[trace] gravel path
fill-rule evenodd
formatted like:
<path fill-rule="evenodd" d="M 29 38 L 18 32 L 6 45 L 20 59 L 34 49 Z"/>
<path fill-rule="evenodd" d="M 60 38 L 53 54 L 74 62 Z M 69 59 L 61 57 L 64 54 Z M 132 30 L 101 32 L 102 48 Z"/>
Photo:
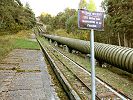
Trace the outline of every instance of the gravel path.
<path fill-rule="evenodd" d="M 52 86 L 50 75 L 49 75 L 47 70 L 47 66 L 44 60 L 42 52 L 39 50 L 33 50 L 19 49 L 15 49 L 4 59 L 0 63 L 0 100 L 57 100 L 59 99 L 56 94 L 53 87 Z"/>

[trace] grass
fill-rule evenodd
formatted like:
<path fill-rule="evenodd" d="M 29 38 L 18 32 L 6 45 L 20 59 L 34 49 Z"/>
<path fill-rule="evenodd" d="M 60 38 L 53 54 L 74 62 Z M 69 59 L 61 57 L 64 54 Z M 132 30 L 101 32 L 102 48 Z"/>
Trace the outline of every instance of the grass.
<path fill-rule="evenodd" d="M 14 48 L 27 49 L 39 49 L 39 46 L 37 42 L 28 40 L 29 39 L 15 39 Z"/>
<path fill-rule="evenodd" d="M 19 48 L 20 49 L 39 49 L 39 46 L 37 42 L 33 41 L 30 40 L 32 39 L 30 39 L 32 31 L 30 29 L 29 31 L 25 30 L 23 31 L 16 33 L 18 34 L 8 35 L 4 35 L 0 36 L 0 62 L 11 50 Z"/>
<path fill-rule="evenodd" d="M 0 60 L 4 59 L 2 58 L 6 56 L 6 54 L 10 53 L 8 52 L 11 51 L 13 49 L 13 45 L 12 47 L 13 41 L 10 37 L 11 36 L 0 36 Z"/>

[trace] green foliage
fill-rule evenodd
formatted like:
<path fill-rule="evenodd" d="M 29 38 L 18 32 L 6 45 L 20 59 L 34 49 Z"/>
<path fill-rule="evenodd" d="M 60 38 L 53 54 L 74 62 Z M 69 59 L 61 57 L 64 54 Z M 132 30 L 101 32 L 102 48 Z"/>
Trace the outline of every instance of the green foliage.
<path fill-rule="evenodd" d="M 73 33 L 77 30 L 78 30 L 77 17 L 77 11 L 74 15 L 69 18 L 66 22 L 66 29 L 68 33 L 73 32 Z"/>
<path fill-rule="evenodd" d="M 87 9 L 87 4 L 86 0 L 80 0 L 79 7 L 79 9 Z"/>
<path fill-rule="evenodd" d="M 5 57 L 7 53 L 9 53 L 10 50 L 12 50 L 12 46 L 13 42 L 12 38 L 11 38 L 8 36 L 0 36 L 0 62 L 3 58 L 4 57 Z"/>
<path fill-rule="evenodd" d="M 50 21 L 52 20 L 52 16 L 49 14 L 41 14 L 40 19 L 45 25 L 50 25 L 51 22 Z"/>
<path fill-rule="evenodd" d="M 117 45 L 126 46 L 126 44 L 128 44 L 127 46 L 132 47 L 133 37 L 133 33 L 132 35 L 133 29 L 133 0 L 104 0 L 104 2 L 102 2 L 102 7 L 104 8 L 106 15 L 106 16 L 104 20 L 104 33 L 103 31 L 101 32 L 95 31 L 95 40 L 96 42 L 100 42 Z M 53 17 L 50 15 L 45 13 L 40 16 L 41 21 L 47 26 L 47 32 L 48 30 L 50 34 L 52 32 L 50 31 L 56 32 L 56 34 L 63 36 L 71 37 L 76 38 L 84 39 L 85 40 L 89 40 L 89 33 L 91 33 L 87 30 L 79 30 L 77 24 L 78 24 L 77 19 L 78 13 L 77 15 L 77 10 L 73 9 L 66 8 L 63 12 L 58 13 L 57 15 Z M 94 0 L 90 0 L 89 4 L 88 2 L 87 4 L 86 0 L 81 0 L 79 4 L 79 8 L 82 9 L 87 9 L 90 11 L 94 11 L 96 10 L 96 6 L 95 5 Z"/>
<path fill-rule="evenodd" d="M 40 18 L 41 22 L 43 22 L 47 27 L 47 29 L 46 27 L 47 31 L 54 31 L 54 29 L 65 29 L 66 27 L 66 22 L 69 18 L 75 14 L 76 10 L 75 9 L 71 9 L 67 8 L 63 11 L 65 12 L 60 12 L 56 15 L 58 16 L 53 17 L 49 14 L 45 13 L 42 13 L 39 18 Z"/>
<path fill-rule="evenodd" d="M 23 6 L 20 1 L 21 0 L 1 0 L 0 5 L 0 32 L 2 33 L 6 31 L 11 33 L 15 33 L 23 29 L 29 29 L 33 27 L 34 27 L 35 23 L 35 16 L 31 9 L 28 8 L 30 7 L 25 6 L 27 7 L 23 7 Z"/>
<path fill-rule="evenodd" d="M 107 15 L 108 23 L 109 31 L 115 34 L 116 35 L 118 35 L 119 33 L 120 37 L 120 38 L 124 38 L 124 40 L 122 39 L 121 41 L 124 46 L 129 46 L 130 43 L 131 45 L 131 43 L 133 35 L 132 34 L 133 30 L 132 26 L 133 27 L 133 1 L 131 0 L 105 0 L 103 3 L 103 7 L 105 10 Z M 128 45 L 126 45 L 127 43 Z"/>
<path fill-rule="evenodd" d="M 26 49 L 39 49 L 39 46 L 37 42 L 28 40 L 29 39 L 15 39 L 14 46 L 13 44 L 14 48 L 20 48 L 23 49 L 21 48 Z"/>
<path fill-rule="evenodd" d="M 90 1 L 87 7 L 87 10 L 92 11 L 96 11 L 96 6 L 94 0 L 90 0 Z"/>
<path fill-rule="evenodd" d="M 66 31 L 65 29 L 58 29 L 53 32 L 55 35 L 64 36 L 64 37 L 69 35 Z"/>
<path fill-rule="evenodd" d="M 89 3 L 86 2 L 86 0 L 80 0 L 79 7 L 79 9 L 86 9 L 90 11 L 95 11 L 96 10 L 96 6 L 94 0 L 89 0 Z"/>

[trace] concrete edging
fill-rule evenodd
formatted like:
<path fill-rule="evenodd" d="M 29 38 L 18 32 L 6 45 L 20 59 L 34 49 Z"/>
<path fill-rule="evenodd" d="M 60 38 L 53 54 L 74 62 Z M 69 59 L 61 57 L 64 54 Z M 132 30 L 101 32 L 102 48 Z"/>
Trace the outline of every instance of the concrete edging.
<path fill-rule="evenodd" d="M 47 59 L 55 73 L 57 77 L 64 89 L 68 96 L 69 96 L 70 100 L 81 100 L 81 98 L 79 96 L 71 86 L 65 77 L 61 72 L 57 66 L 54 62 L 54 61 L 47 52 L 44 48 L 39 40 L 37 39 L 38 42 L 41 47 L 42 50 Z"/>

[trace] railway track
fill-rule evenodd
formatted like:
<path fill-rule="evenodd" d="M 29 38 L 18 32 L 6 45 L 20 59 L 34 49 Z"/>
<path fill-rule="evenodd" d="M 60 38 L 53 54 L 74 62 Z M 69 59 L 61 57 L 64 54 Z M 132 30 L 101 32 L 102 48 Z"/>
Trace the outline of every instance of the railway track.
<path fill-rule="evenodd" d="M 76 87 L 73 87 L 77 90 L 76 91 L 80 92 L 78 93 L 82 95 L 81 99 L 82 98 L 84 100 L 91 99 L 91 90 L 89 86 L 87 86 L 81 78 L 82 77 L 80 77 L 81 75 L 83 78 L 82 74 L 84 74 L 80 72 L 80 75 L 79 77 L 79 75 L 78 76 L 76 71 L 76 73 L 72 70 L 70 66 L 66 65 L 66 63 L 62 62 L 62 61 L 56 54 L 52 53 L 61 63 L 63 66 L 63 70 L 65 71 L 61 71 L 66 73 L 66 71 L 69 71 L 67 73 L 70 72 L 70 74 L 66 74 L 65 77 L 67 75 L 69 78 L 70 76 L 69 75 L 73 75 L 74 80 L 76 80 L 76 82 L 72 81 L 75 82 L 70 84 L 77 84 Z M 96 99 L 99 100 L 101 99 L 96 95 Z M 64 69 L 65 66 L 65 69 L 68 69 L 66 70 L 64 70 Z M 77 87 L 81 87 L 82 88 L 77 88 Z M 55 50 L 57 49 L 52 48 Z"/>
<path fill-rule="evenodd" d="M 46 43 L 42 43 L 39 41 L 42 47 L 46 46 L 45 47 L 45 48 L 48 53 L 54 61 L 56 65 L 57 65 L 59 69 L 63 74 L 72 87 L 73 89 L 77 94 L 81 100 L 86 100 L 91 99 L 91 73 L 85 69 L 80 65 L 62 53 L 53 47 L 49 45 Z M 115 89 L 113 87 L 106 83 L 102 80 L 100 78 L 96 77 L 96 91 L 97 89 L 96 98 L 98 100 L 130 100 L 130 98 L 129 98 Z"/>

